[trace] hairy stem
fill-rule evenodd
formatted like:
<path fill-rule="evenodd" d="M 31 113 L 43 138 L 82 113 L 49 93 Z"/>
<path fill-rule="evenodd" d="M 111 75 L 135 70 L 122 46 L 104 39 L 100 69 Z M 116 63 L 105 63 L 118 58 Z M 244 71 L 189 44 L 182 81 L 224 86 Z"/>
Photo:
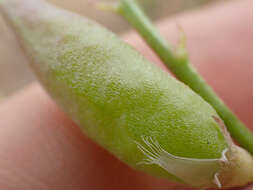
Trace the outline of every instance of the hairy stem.
<path fill-rule="evenodd" d="M 253 136 L 249 129 L 238 119 L 235 115 L 223 102 L 215 93 L 213 90 L 205 81 L 190 63 L 183 41 L 179 47 L 176 51 L 172 51 L 167 42 L 160 34 L 149 19 L 137 4 L 134 0 L 121 0 L 117 8 L 117 12 L 125 18 L 139 33 L 165 64 L 175 75 L 176 77 L 187 85 L 193 90 L 197 93 L 210 104 L 212 105 L 223 120 L 227 127 L 233 138 L 237 140 L 239 144 L 248 150 L 253 155 Z"/>

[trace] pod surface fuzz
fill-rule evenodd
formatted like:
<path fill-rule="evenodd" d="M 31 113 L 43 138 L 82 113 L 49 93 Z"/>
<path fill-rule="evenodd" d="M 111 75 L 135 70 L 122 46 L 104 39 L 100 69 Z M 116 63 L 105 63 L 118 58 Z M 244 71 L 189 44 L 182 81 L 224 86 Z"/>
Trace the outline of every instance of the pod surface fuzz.
<path fill-rule="evenodd" d="M 94 22 L 69 12 L 54 7 L 42 1 L 25 0 L 27 1 L 10 0 L 4 2 L 2 6 L 4 15 L 15 30 L 17 37 L 30 60 L 32 68 L 41 82 L 53 98 L 63 109 L 80 127 L 86 135 L 111 152 L 121 160 L 135 168 L 144 170 L 154 175 L 169 177 L 188 183 L 182 179 L 182 174 L 169 173 L 157 163 L 145 163 L 144 161 L 150 159 L 163 151 L 172 155 L 171 159 L 180 158 L 187 162 L 196 159 L 214 159 L 213 163 L 202 164 L 199 170 L 194 172 L 203 172 L 203 176 L 208 175 L 208 179 L 190 184 L 196 186 L 204 186 L 211 183 L 209 177 L 214 175 L 219 169 L 220 165 L 215 160 L 221 159 L 228 146 L 226 139 L 220 126 L 214 118 L 219 118 L 214 109 L 199 96 L 186 86 L 148 61 L 134 49 L 119 39 L 113 34 Z M 181 169 L 179 165 L 173 170 L 184 170 L 184 164 Z M 187 171 L 187 176 L 196 175 Z M 199 171 L 209 167 L 207 172 Z"/>

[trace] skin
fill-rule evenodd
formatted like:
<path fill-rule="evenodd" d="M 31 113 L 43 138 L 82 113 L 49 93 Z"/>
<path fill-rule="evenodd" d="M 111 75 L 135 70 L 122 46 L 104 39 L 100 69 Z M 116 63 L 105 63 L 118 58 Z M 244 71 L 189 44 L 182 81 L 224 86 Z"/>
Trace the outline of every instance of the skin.
<path fill-rule="evenodd" d="M 17 188 L 30 189 L 77 189 L 157 189 L 165 189 L 176 186 L 166 181 L 154 178 L 142 173 L 134 171 L 130 169 L 83 136 L 79 129 L 64 115 L 37 84 L 35 84 L 6 101 L 1 105 L 0 112 L 0 125 L 5 127 L 0 128 L 1 150 L 1 154 L 5 159 L 1 159 L 1 168 L 6 169 L 1 172 L 2 177 L 0 183 L 3 189 L 13 189 Z M 180 17 L 180 21 L 183 25 L 189 40 L 189 47 L 193 62 L 196 64 L 201 72 L 209 82 L 221 96 L 248 126 L 252 126 L 253 122 L 251 117 L 252 109 L 252 101 L 253 92 L 249 87 L 252 80 L 252 67 L 250 63 L 253 59 L 249 50 L 251 43 L 249 38 L 245 35 L 240 35 L 240 32 L 251 33 L 253 29 L 247 25 L 246 19 L 242 19 L 242 16 L 249 17 L 250 12 L 249 8 L 252 3 L 249 1 L 241 1 L 243 2 L 227 5 Z M 212 20 L 213 15 L 221 14 L 225 11 L 228 15 L 219 20 L 219 22 L 230 23 L 236 16 L 230 17 L 233 13 L 241 10 L 240 19 L 243 22 L 236 22 L 232 24 L 235 29 L 227 36 L 228 28 L 224 26 L 224 28 L 217 23 L 212 22 L 212 28 L 217 28 L 224 35 L 218 36 L 211 33 L 206 24 L 208 19 Z M 147 53 L 146 48 L 141 41 L 134 34 L 130 34 L 127 40 L 134 44 L 137 48 L 146 53 L 147 57 L 151 59 L 155 59 L 151 53 Z M 168 36 L 173 36 L 174 22 L 169 21 L 165 21 L 160 25 L 162 31 Z M 217 65 L 218 63 L 220 71 L 226 71 L 230 75 L 217 75 Z M 205 47 L 201 42 L 197 43 L 199 38 L 205 38 L 205 42 L 208 41 L 209 46 Z M 196 31 L 196 25 L 201 24 L 204 30 Z M 241 51 L 237 51 L 232 49 L 234 42 Z M 221 38 L 225 45 L 215 44 L 220 42 Z M 27 183 L 21 183 L 25 180 L 19 180 L 24 177 Z M 224 55 L 231 55 L 231 50 L 233 57 L 228 56 L 224 57 Z M 231 90 L 238 93 L 231 94 Z M 226 85 L 232 82 L 235 85 Z M 11 145 L 9 139 L 12 138 Z M 40 152 L 35 151 L 40 148 Z M 214 83 L 219 81 L 223 83 Z M 48 143 L 44 142 L 46 138 Z M 238 110 L 234 108 L 238 106 Z M 12 114 L 12 118 L 8 117 Z"/>

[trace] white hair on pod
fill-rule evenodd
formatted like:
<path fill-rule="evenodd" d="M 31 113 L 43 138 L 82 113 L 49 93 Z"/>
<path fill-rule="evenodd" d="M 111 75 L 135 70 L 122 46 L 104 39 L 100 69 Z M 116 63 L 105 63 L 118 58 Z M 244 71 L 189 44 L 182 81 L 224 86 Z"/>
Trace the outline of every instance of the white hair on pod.
<path fill-rule="evenodd" d="M 138 149 L 147 157 L 137 164 L 147 164 L 149 165 L 154 164 L 159 166 L 165 170 L 169 173 L 175 176 L 185 182 L 189 184 L 197 186 L 203 188 L 212 184 L 219 188 L 222 188 L 222 185 L 219 179 L 219 173 L 217 172 L 221 166 L 221 163 L 227 163 L 228 161 L 226 156 L 227 148 L 222 153 L 221 158 L 217 159 L 204 159 L 188 158 L 176 156 L 169 153 L 161 147 L 157 139 L 150 137 L 142 137 L 143 144 L 136 142 Z"/>

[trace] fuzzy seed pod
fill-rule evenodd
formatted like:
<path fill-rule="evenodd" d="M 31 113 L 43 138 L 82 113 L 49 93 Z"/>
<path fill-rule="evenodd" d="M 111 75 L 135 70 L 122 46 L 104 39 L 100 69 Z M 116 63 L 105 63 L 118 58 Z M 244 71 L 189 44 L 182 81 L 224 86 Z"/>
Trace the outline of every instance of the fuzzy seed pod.
<path fill-rule="evenodd" d="M 62 108 L 80 127 L 85 134 L 131 167 L 158 176 L 167 178 L 196 187 L 217 187 L 221 188 L 247 184 L 253 177 L 252 173 L 253 162 L 251 156 L 244 150 L 234 145 L 214 109 L 199 96 L 186 86 L 152 64 L 131 47 L 119 39 L 113 34 L 94 22 L 64 10 L 59 9 L 41 0 L 4 0 L 0 6 L 0 11 L 15 32 L 18 40 L 30 61 L 30 66 L 42 84 L 51 96 Z"/>

